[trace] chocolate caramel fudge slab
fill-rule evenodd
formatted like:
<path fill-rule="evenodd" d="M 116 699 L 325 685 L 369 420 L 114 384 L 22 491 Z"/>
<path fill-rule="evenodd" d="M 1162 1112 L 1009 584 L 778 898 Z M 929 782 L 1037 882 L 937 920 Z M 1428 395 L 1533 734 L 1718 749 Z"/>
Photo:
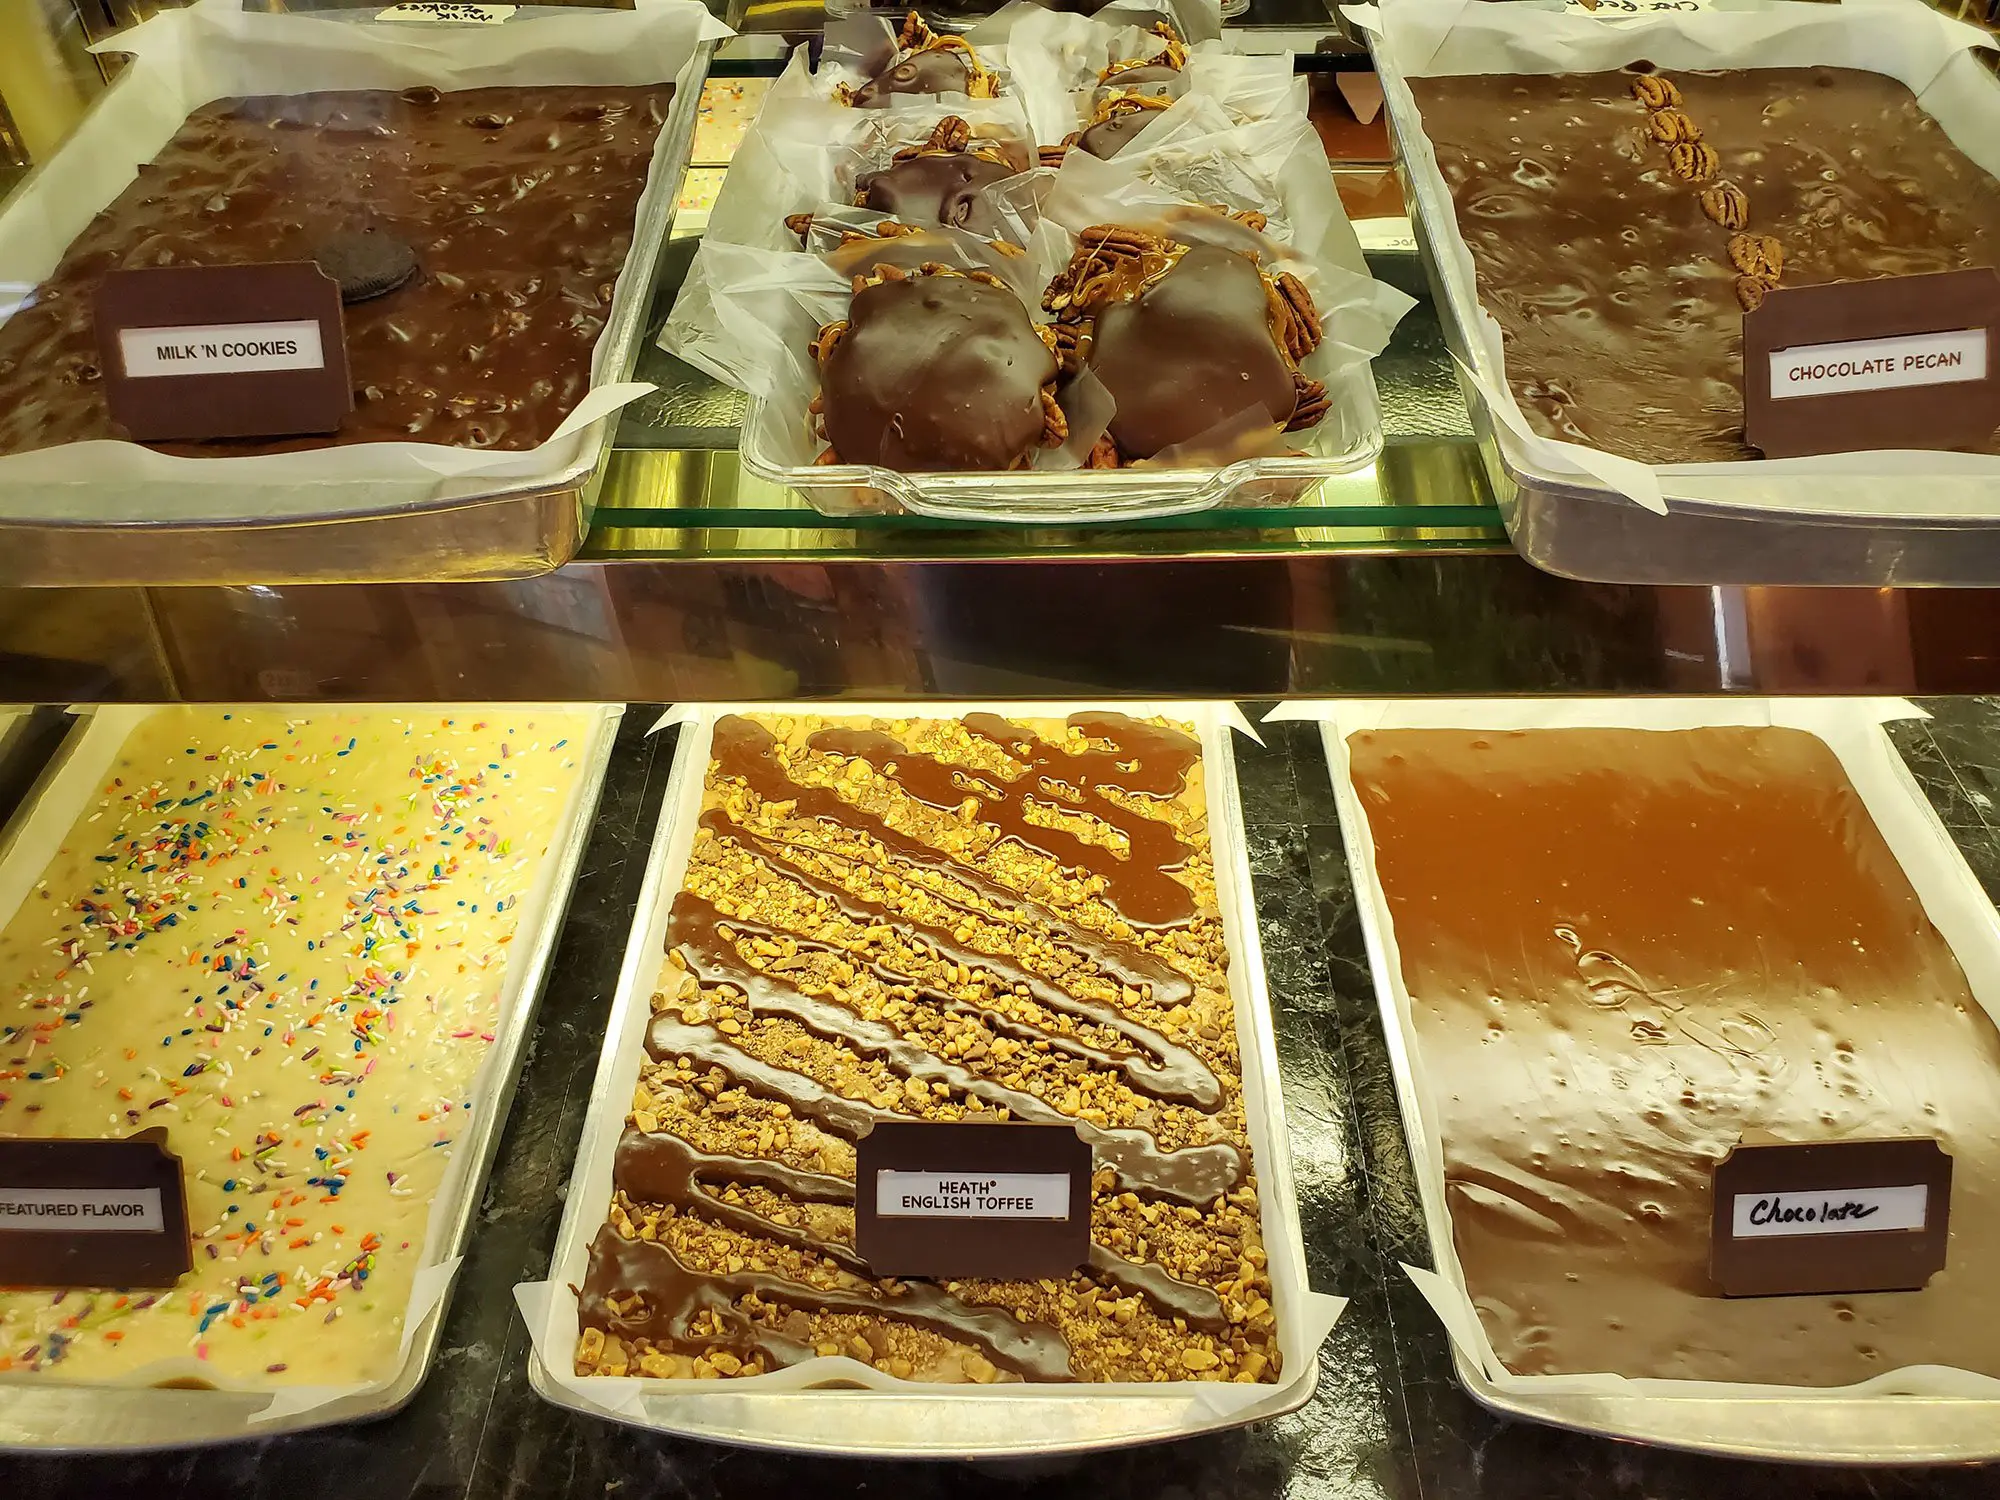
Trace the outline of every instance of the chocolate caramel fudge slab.
<path fill-rule="evenodd" d="M 1677 130 L 1634 92 L 1635 73 L 1434 77 L 1409 80 L 1476 265 L 1479 300 L 1504 330 L 1508 383 L 1536 432 L 1651 463 L 1735 461 L 1757 456 L 1742 443 L 1741 306 L 1730 242 L 1741 234 L 1768 236 L 1782 247 L 1784 287 L 2000 265 L 2000 183 L 1964 156 L 1897 80 L 1839 67 L 1662 73 L 1679 100 L 1668 106 L 1699 138 L 1663 141 Z M 1702 195 L 1729 185 L 1741 195 L 1740 223 L 1720 223 Z"/>
<path fill-rule="evenodd" d="M 132 184 L 83 231 L 26 306 L 0 326 L 0 454 L 120 436 L 104 400 L 91 302 L 103 275 L 122 268 L 312 260 L 366 232 L 408 245 L 418 269 L 390 290 L 343 308 L 355 408 L 336 434 L 274 441 L 152 445 L 188 457 L 237 455 L 366 442 L 409 441 L 475 448 L 524 449 L 543 443 L 589 389 L 591 354 L 609 313 L 613 287 L 633 243 L 636 209 L 674 89 L 659 87 L 499 87 L 464 90 L 349 91 L 220 100 L 196 111 Z"/>
<path fill-rule="evenodd" d="M 614 1194 L 582 1287 L 577 1373 L 692 1378 L 757 1375 L 820 1356 L 848 1355 L 892 1376 L 927 1381 L 1275 1381 L 1281 1364 L 1241 1090 L 1241 1066 L 1209 840 L 1199 741 L 1176 724 L 1081 712 L 1066 720 L 1010 720 L 991 714 L 903 722 L 732 715 L 717 722 L 699 830 L 672 914 L 644 1063 L 615 1161 Z M 1091 1262 L 1067 1278 L 1040 1281 L 876 1281 L 852 1250 L 854 1141 L 878 1120 L 1075 1122 L 1094 1150 Z"/>
<path fill-rule="evenodd" d="M 1353 784 L 1366 810 L 1415 1024 L 1417 1076 L 1436 1109 L 1453 1239 L 1469 1293 L 1500 1361 L 1519 1375 L 1585 1373 L 1806 1386 L 1840 1386 L 1920 1363 L 2000 1375 L 2000 1038 L 1831 750 L 1817 736 L 1778 727 L 1688 730 L 1385 731 L 1349 737 Z M 1955 1161 L 1948 1265 L 1920 1292 L 1724 1300 L 1707 1281 L 1712 1166 L 1748 1131 L 1797 1142 L 1933 1134 Z"/>

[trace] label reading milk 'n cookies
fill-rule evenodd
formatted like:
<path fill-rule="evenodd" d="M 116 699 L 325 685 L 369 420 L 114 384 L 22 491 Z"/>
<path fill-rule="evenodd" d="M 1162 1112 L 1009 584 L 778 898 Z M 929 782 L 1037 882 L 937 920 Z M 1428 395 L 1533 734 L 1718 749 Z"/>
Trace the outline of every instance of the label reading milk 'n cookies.
<path fill-rule="evenodd" d="M 321 369 L 325 361 L 318 321 L 290 321 L 268 323 L 125 329 L 119 331 L 125 374 L 131 379 Z"/>

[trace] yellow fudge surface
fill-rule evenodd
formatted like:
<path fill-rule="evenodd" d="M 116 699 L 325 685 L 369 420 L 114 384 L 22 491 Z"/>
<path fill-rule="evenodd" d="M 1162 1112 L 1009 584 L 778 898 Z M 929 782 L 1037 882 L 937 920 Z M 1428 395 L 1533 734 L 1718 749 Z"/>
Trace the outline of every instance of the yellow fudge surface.
<path fill-rule="evenodd" d="M 0 937 L 0 1135 L 118 1137 L 162 1124 L 184 1166 L 195 1268 L 170 1291 L 0 1291 L 0 1376 L 122 1382 L 196 1371 L 229 1386 L 368 1383 L 392 1375 L 433 1200 L 470 1113 L 475 1075 L 491 1043 L 521 912 L 575 785 L 596 711 L 430 707 L 355 710 L 163 708 L 138 722 Z"/>

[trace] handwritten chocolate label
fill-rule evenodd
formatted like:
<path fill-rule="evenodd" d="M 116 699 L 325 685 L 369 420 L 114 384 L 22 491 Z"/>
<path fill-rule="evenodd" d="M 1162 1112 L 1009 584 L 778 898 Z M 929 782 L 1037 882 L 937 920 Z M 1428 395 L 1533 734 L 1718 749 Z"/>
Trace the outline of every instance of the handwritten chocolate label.
<path fill-rule="evenodd" d="M 515 13 L 517 7 L 510 4 L 453 3 L 449 0 L 407 0 L 377 13 L 375 20 L 395 22 L 423 21 L 451 24 L 490 25 L 503 23 Z"/>
<path fill-rule="evenodd" d="M 1740 1144 L 1715 1168 L 1710 1273 L 1724 1296 L 1751 1296 L 1920 1289 L 1946 1262 L 1952 1160 L 1931 1138 L 1803 1144 L 1753 1142 Z"/>
<path fill-rule="evenodd" d="M 105 394 L 113 417 L 134 441 L 151 442 L 306 435 L 333 432 L 352 409 L 339 286 L 312 262 L 201 267 L 187 266 L 115 271 L 106 276 L 97 292 L 95 312 Z"/>
<path fill-rule="evenodd" d="M 2000 426 L 2000 271 L 1978 270 L 1773 289 L 1744 319 L 1745 441 L 1771 458 L 1872 449 L 1945 449 L 1984 445 Z"/>
<path fill-rule="evenodd" d="M 66 1288 L 155 1288 L 173 1285 L 192 1265 L 181 1163 L 166 1149 L 167 1131 L 155 1128 L 123 1140 L 0 1139 L 0 1285 Z"/>
<path fill-rule="evenodd" d="M 882 1122 L 857 1142 L 856 1249 L 878 1276 L 1032 1279 L 1064 1275 L 1089 1259 L 1091 1148 L 1069 1126 L 1003 1123 L 942 1123 Z"/>

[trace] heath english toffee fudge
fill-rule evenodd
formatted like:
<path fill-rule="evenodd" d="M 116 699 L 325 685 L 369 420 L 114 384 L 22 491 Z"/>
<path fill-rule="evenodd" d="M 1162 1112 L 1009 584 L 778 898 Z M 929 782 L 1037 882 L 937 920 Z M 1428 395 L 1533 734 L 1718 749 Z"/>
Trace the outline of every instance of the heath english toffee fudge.
<path fill-rule="evenodd" d="M 1349 736 L 1352 782 L 1368 819 L 1416 1032 L 1413 1074 L 1435 1109 L 1452 1235 L 1468 1293 L 1499 1359 L 1518 1375 L 1586 1373 L 1817 1387 L 1853 1384 L 1908 1365 L 1943 1365 L 2000 1377 L 2000 1037 L 1829 746 L 1795 728 L 1692 729 L 1390 730 Z M 1954 1160 L 1948 1265 L 1921 1291 L 1725 1299 L 1708 1279 L 1712 1168 L 1745 1136 L 1763 1134 L 1788 1143 L 1932 1135 Z"/>
<path fill-rule="evenodd" d="M 643 1065 L 616 1160 L 613 1198 L 582 1288 L 578 1373 L 695 1378 L 756 1375 L 820 1356 L 844 1355 L 914 1381 L 1275 1381 L 1279 1359 L 1209 842 L 1200 742 L 1178 725 L 1098 712 L 1045 721 L 985 714 L 899 722 L 732 715 L 717 722 L 699 830 L 671 916 Z M 1047 1281 L 877 1281 L 852 1250 L 854 1140 L 880 1120 L 1075 1122 L 1095 1152 L 1090 1261 L 1070 1276 Z"/>

